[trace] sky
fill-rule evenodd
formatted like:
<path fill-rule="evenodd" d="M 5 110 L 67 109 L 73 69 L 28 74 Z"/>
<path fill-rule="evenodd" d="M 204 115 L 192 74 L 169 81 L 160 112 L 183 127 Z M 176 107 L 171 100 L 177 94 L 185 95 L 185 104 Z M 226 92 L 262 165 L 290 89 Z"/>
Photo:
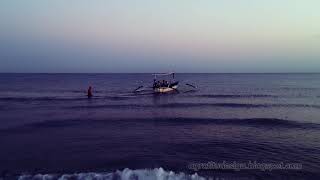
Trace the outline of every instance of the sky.
<path fill-rule="evenodd" d="M 140 73 L 161 72 L 229 73 L 284 72 L 320 72 L 320 0 L 314 0 L 146 0 L 11 0 L 0 0 L 0 72 L 89 73 L 109 73 L 136 72 Z"/>

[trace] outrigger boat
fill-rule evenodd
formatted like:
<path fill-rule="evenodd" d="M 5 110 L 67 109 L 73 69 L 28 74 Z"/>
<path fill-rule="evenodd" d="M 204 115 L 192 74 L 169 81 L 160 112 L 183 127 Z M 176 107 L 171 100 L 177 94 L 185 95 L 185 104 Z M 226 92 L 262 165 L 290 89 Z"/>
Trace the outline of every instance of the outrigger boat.
<path fill-rule="evenodd" d="M 154 76 L 153 91 L 156 93 L 167 93 L 176 91 L 178 87 L 179 81 L 176 81 L 175 78 L 175 73 L 166 73 L 162 74 L 158 73 L 160 74 L 153 74 Z M 171 78 L 169 80 L 163 79 L 158 80 L 158 77 L 162 76 L 171 76 Z"/>
<path fill-rule="evenodd" d="M 178 92 L 178 87 L 179 81 L 176 81 L 175 78 L 175 73 L 171 72 L 173 73 L 161 73 L 153 74 L 154 78 L 153 83 L 154 84 L 150 87 L 147 88 L 152 88 L 153 92 L 154 93 L 158 94 L 162 94 L 174 92 Z M 142 85 L 141 85 L 132 92 L 137 93 L 143 91 L 144 86 Z M 184 84 L 195 89 L 197 88 L 196 86 L 188 83 Z M 164 77 L 162 78 L 159 81 L 159 77 Z M 169 79 L 168 77 L 169 75 Z"/>

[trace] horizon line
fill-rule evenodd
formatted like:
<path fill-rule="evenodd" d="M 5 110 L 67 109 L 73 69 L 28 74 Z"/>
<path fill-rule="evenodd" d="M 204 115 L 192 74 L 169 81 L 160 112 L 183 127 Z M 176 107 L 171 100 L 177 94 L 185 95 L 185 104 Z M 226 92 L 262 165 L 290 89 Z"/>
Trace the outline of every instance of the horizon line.
<path fill-rule="evenodd" d="M 0 74 L 153 74 L 156 72 L 0 72 Z M 173 73 L 180 74 L 320 74 L 320 72 L 175 72 Z M 164 71 L 163 73 L 165 73 Z"/>

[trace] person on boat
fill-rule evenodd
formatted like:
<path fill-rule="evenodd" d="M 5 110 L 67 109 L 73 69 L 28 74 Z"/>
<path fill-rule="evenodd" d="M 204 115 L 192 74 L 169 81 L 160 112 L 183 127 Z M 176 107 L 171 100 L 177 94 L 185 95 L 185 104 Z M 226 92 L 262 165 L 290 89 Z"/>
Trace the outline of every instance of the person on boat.
<path fill-rule="evenodd" d="M 155 81 L 154 84 L 155 85 L 152 87 L 157 88 L 159 87 L 159 81 Z"/>
<path fill-rule="evenodd" d="M 165 80 L 163 80 L 163 87 L 168 87 L 168 82 Z"/>
<path fill-rule="evenodd" d="M 93 96 L 92 92 L 92 88 L 93 87 L 89 86 L 87 93 L 88 98 L 91 98 Z"/>

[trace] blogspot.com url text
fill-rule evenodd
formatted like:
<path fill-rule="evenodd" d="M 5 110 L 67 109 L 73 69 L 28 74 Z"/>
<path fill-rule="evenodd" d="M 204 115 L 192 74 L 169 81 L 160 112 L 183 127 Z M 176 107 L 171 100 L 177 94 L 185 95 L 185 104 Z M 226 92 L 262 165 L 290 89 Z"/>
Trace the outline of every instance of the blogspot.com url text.
<path fill-rule="evenodd" d="M 302 164 L 300 163 L 286 163 L 282 162 L 276 163 L 260 163 L 256 161 L 240 162 L 233 161 L 233 162 L 224 161 L 220 162 L 216 162 L 210 161 L 211 162 L 201 163 L 191 163 L 187 165 L 187 168 L 194 171 L 205 170 L 233 170 L 237 171 L 244 170 L 259 170 L 263 171 L 282 170 L 301 170 L 302 168 Z"/>

